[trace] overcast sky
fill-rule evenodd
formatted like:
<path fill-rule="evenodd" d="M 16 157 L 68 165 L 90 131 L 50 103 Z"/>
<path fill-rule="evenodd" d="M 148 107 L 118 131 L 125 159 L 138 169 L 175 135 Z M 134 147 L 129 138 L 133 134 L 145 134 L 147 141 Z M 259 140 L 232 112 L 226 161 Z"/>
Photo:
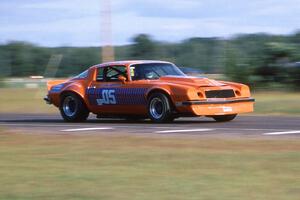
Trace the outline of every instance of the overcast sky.
<path fill-rule="evenodd" d="M 113 32 L 112 39 L 114 44 L 124 44 L 129 43 L 134 35 L 141 33 L 146 33 L 152 35 L 154 39 L 171 42 L 178 41 L 191 37 L 228 37 L 238 33 L 251 33 L 262 32 L 278 34 L 290 34 L 300 29 L 300 0 L 252 0 L 248 1 L 242 0 L 127 0 L 111 0 L 112 4 L 112 25 Z M 26 41 L 45 46 L 58 46 L 62 45 L 75 46 L 96 46 L 102 44 L 101 33 L 101 8 L 104 0 L 0 0 L 0 43 L 4 43 L 12 40 L 17 40 Z"/>

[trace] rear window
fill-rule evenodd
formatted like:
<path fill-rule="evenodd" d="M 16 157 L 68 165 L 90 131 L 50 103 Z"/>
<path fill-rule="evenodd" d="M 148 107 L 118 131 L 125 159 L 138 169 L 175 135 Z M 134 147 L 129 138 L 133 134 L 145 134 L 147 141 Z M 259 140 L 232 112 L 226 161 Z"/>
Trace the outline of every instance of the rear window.
<path fill-rule="evenodd" d="M 74 78 L 79 79 L 83 79 L 87 78 L 88 74 L 88 70 L 85 71 L 74 77 Z"/>

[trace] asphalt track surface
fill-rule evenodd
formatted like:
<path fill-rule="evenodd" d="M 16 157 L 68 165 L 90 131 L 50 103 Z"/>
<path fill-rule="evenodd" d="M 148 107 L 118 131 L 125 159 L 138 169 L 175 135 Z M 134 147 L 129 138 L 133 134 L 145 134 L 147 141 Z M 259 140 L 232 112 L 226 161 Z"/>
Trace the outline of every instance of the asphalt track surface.
<path fill-rule="evenodd" d="M 128 121 L 120 119 L 97 119 L 92 115 L 85 123 L 67 123 L 62 120 L 60 115 L 34 114 L 6 114 L 0 113 L 0 128 L 13 132 L 22 133 L 57 134 L 114 134 L 149 135 L 153 134 L 158 135 L 189 135 L 205 137 L 206 136 L 213 136 L 228 137 L 232 136 L 243 137 L 270 137 L 274 138 L 292 137 L 300 140 L 300 116 L 293 117 L 271 116 L 239 116 L 234 120 L 230 122 L 216 122 L 212 119 L 203 117 L 189 118 L 179 118 L 172 123 L 160 124 L 156 124 L 152 123 L 148 120 L 140 121 Z"/>

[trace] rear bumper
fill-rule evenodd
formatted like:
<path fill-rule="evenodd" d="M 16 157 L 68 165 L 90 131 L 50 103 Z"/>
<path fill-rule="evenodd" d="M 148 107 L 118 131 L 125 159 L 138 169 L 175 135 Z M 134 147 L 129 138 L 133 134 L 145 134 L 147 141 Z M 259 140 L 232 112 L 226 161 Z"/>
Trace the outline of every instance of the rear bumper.
<path fill-rule="evenodd" d="M 199 116 L 204 115 L 222 115 L 235 114 L 253 112 L 253 110 L 255 99 L 253 98 L 243 98 L 241 99 L 219 100 L 214 101 L 210 100 L 200 101 L 187 101 L 176 103 L 176 107 L 179 112 L 182 113 L 188 113 Z"/>
<path fill-rule="evenodd" d="M 46 103 L 48 104 L 52 104 L 48 95 L 43 98 Z"/>

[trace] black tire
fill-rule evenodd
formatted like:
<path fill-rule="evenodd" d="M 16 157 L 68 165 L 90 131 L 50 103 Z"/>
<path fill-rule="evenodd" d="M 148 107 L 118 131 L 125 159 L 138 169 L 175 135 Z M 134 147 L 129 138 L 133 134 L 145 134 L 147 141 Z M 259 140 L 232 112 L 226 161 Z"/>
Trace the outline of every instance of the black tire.
<path fill-rule="evenodd" d="M 70 122 L 80 122 L 84 121 L 88 118 L 89 114 L 89 111 L 86 106 L 81 97 L 80 97 L 76 94 L 72 93 L 68 93 L 64 95 L 63 95 L 61 99 L 60 107 L 59 107 L 61 115 L 65 121 Z"/>
<path fill-rule="evenodd" d="M 230 115 L 224 115 L 216 116 L 212 116 L 212 118 L 218 122 L 223 122 L 232 121 L 237 115 L 238 114 L 234 114 Z"/>
<path fill-rule="evenodd" d="M 149 98 L 148 97 L 147 109 L 148 115 L 152 122 L 159 123 L 171 122 L 174 120 L 174 116 L 172 114 L 172 105 L 167 95 L 157 92 L 152 94 L 151 94 Z"/>

